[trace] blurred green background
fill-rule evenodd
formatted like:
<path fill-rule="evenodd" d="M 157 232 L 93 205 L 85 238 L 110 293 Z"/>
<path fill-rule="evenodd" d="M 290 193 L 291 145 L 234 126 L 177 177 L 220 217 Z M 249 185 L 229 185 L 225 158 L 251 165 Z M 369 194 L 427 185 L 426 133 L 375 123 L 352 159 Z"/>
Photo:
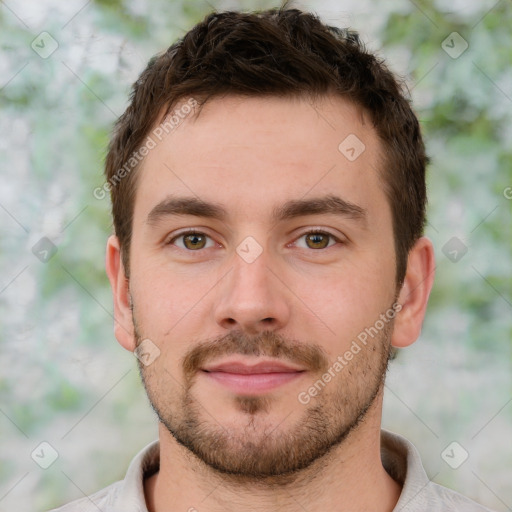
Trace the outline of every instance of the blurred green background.
<path fill-rule="evenodd" d="M 111 229 L 108 198 L 96 200 L 92 191 L 103 184 L 102 165 L 111 126 L 127 105 L 129 89 L 152 55 L 166 48 L 212 9 L 254 10 L 281 5 L 271 1 L 203 1 L 123 0 L 67 1 L 0 1 L 0 129 L 0 362 L 0 511 L 47 509 L 93 492 L 123 477 L 132 456 L 157 436 L 156 419 L 145 398 L 133 355 L 120 348 L 113 335 L 111 292 L 104 270 L 104 246 Z M 512 51 L 512 3 L 508 0 L 408 1 L 332 0 L 288 3 L 292 6 L 315 11 L 329 24 L 352 27 L 406 82 L 423 128 L 432 162 L 429 169 L 429 223 L 426 232 L 436 246 L 437 276 L 421 338 L 415 345 L 399 353 L 389 372 L 382 425 L 409 438 L 420 449 L 429 477 L 499 511 L 512 510 Z M 40 468 L 30 456 L 43 440 L 54 446 L 59 458 L 47 469 Z M 457 470 L 447 466 L 440 453 L 456 440 L 470 456 Z"/>

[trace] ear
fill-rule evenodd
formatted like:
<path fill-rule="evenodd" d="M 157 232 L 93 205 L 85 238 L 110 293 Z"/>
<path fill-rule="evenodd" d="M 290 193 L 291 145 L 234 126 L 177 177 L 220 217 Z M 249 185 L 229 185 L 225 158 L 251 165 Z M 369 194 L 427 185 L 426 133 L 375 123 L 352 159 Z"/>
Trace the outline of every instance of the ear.
<path fill-rule="evenodd" d="M 125 274 L 125 272 L 121 257 L 121 253 L 119 241 L 117 237 L 113 235 L 107 240 L 105 267 L 112 288 L 114 308 L 114 331 L 116 338 L 121 345 L 126 349 L 133 352 L 135 349 L 135 336 L 130 303 L 129 281 Z"/>
<path fill-rule="evenodd" d="M 429 296 L 433 285 L 435 272 L 435 260 L 432 242 L 427 237 L 421 237 L 412 248 L 409 253 L 406 273 L 403 284 L 398 297 L 398 302 L 402 307 L 400 311 L 396 316 L 392 338 L 392 346 L 401 348 L 409 346 L 417 340 L 421 332 L 422 325 L 426 310 Z"/>

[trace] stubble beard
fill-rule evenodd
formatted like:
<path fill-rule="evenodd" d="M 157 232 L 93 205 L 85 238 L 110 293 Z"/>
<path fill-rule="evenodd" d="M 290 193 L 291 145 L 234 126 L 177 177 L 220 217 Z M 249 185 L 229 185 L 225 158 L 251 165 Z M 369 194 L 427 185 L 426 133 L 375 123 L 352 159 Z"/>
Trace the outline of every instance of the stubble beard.
<path fill-rule="evenodd" d="M 214 356 L 232 354 L 255 355 L 281 358 L 300 363 L 311 369 L 312 379 L 297 390 L 297 394 L 317 382 L 332 364 L 319 345 L 292 342 L 268 330 L 252 338 L 237 331 L 226 336 L 195 345 L 182 359 L 184 386 L 164 368 L 154 363 L 146 368 L 139 360 L 139 371 L 151 405 L 161 422 L 176 441 L 214 471 L 237 482 L 270 483 L 277 485 L 290 483 L 302 471 L 315 463 L 319 464 L 359 426 L 382 391 L 390 357 L 393 324 L 391 320 L 372 340 L 362 347 L 360 352 L 306 405 L 297 402 L 297 414 L 288 414 L 299 418 L 292 423 L 289 417 L 282 418 L 278 425 L 267 420 L 269 413 L 279 410 L 279 405 L 271 395 L 251 396 L 234 395 L 234 405 L 243 418 L 235 425 L 223 425 L 222 411 L 215 411 L 215 416 L 208 412 L 208 404 L 202 404 L 194 395 L 194 386 L 199 366 Z M 137 345 L 145 338 L 138 330 L 134 315 L 134 322 Z"/>

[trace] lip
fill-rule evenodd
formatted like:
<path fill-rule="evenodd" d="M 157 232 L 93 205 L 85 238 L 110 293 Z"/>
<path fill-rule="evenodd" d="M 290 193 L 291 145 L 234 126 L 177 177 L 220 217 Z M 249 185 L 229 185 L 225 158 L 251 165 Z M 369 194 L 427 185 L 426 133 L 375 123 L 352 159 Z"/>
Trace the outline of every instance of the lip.
<path fill-rule="evenodd" d="M 305 373 L 305 369 L 275 360 L 266 360 L 251 364 L 247 361 L 235 360 L 231 360 L 221 363 L 213 364 L 209 366 L 202 368 L 202 374 L 208 378 L 238 394 L 255 395 L 269 391 L 297 379 Z"/>

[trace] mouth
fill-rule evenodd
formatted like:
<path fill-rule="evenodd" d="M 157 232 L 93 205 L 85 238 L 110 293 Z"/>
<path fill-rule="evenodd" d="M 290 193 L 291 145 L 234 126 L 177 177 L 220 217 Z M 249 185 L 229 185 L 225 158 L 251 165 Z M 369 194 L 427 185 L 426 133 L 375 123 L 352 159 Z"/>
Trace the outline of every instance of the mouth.
<path fill-rule="evenodd" d="M 270 391 L 285 384 L 300 378 L 306 371 L 305 369 L 291 364 L 275 360 L 260 360 L 256 362 L 237 360 L 231 360 L 218 364 L 213 364 L 200 369 L 202 374 L 212 381 L 238 394 L 255 395 Z"/>

